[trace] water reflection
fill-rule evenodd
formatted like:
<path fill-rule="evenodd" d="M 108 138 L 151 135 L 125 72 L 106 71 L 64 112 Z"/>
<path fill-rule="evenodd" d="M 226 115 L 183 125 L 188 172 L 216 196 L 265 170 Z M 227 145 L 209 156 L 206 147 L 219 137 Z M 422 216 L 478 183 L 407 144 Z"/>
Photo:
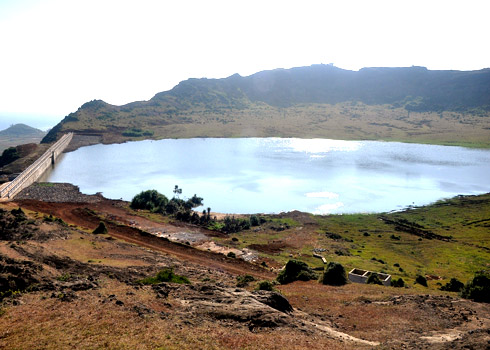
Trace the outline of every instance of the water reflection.
<path fill-rule="evenodd" d="M 379 212 L 397 209 L 413 204 L 421 205 L 459 194 L 476 194 L 490 191 L 490 184 L 487 178 L 490 171 L 490 151 L 438 146 L 367 141 L 343 141 L 316 139 L 249 138 L 245 139 L 201 139 L 145 141 L 113 145 L 96 145 L 83 148 L 65 155 L 52 172 L 46 175 L 47 181 L 75 183 L 85 193 L 101 192 L 109 198 L 122 198 L 129 200 L 142 190 L 156 189 L 171 198 L 174 185 L 178 184 L 188 197 L 197 194 L 204 198 L 204 206 L 220 212 L 236 213 L 275 212 L 297 210 L 318 213 Z"/>

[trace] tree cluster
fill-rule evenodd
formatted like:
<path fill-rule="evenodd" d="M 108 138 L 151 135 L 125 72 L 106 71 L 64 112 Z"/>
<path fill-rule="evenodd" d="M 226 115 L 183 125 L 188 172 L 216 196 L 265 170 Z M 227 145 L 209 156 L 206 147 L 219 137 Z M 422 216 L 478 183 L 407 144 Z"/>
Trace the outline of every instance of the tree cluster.
<path fill-rule="evenodd" d="M 182 193 L 182 190 L 177 186 L 175 186 L 174 191 L 175 196 L 170 200 L 164 195 L 155 190 L 151 190 L 143 191 L 132 199 L 130 206 L 133 209 L 142 209 L 157 213 L 163 214 L 174 215 L 179 220 L 187 222 L 199 223 L 201 219 L 198 214 L 192 211 L 192 209 L 202 205 L 202 198 L 195 195 L 189 199 L 185 200 L 179 198 L 178 195 Z M 209 208 L 208 213 L 205 217 L 206 221 L 209 217 L 210 208 Z"/>

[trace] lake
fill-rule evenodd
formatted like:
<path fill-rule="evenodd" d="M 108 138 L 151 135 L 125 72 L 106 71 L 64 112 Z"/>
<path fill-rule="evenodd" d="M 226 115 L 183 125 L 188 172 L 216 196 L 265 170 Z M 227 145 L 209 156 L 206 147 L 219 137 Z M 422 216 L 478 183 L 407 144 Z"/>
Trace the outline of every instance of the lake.
<path fill-rule="evenodd" d="M 221 213 L 273 213 L 296 210 L 319 214 L 334 213 L 383 212 L 401 209 L 411 205 L 423 205 L 460 194 L 478 194 L 490 192 L 490 150 L 443 146 L 370 141 L 343 141 L 322 139 L 270 138 L 196 138 L 192 139 L 170 139 L 155 141 L 148 140 L 121 144 L 87 146 L 62 155 L 56 165 L 39 181 L 68 182 L 77 185 L 83 193 L 90 194 L 101 192 L 108 198 L 129 200 L 143 190 L 155 189 L 170 198 L 175 184 L 183 189 L 182 198 L 196 194 L 204 199 L 204 206 Z"/>

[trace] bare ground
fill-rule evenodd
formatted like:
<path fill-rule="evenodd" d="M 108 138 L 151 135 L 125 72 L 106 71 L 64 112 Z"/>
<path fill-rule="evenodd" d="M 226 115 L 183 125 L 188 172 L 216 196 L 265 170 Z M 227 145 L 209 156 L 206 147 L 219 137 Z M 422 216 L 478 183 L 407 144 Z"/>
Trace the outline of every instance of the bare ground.
<path fill-rule="evenodd" d="M 151 235 L 141 228 L 162 227 L 169 232 L 187 230 L 206 235 L 206 230 L 169 222 L 156 222 L 127 210 L 126 203 L 99 198 L 96 202 L 77 202 L 49 203 L 28 199 L 1 204 L 3 225 L 0 241 L 0 283 L 21 291 L 3 295 L 0 311 L 0 348 L 11 349 L 157 349 L 239 349 L 325 349 L 487 349 L 490 344 L 490 309 L 489 305 L 461 299 L 450 293 L 429 291 L 421 295 L 417 290 L 354 284 L 338 287 L 324 286 L 315 281 L 294 283 L 275 287 L 282 293 L 253 291 L 254 283 L 244 288 L 236 288 L 236 276 L 248 274 L 260 279 L 274 279 L 274 273 L 257 265 L 204 250 L 198 250 L 187 244 L 177 244 Z M 136 282 L 166 267 L 172 267 L 176 273 L 187 276 L 192 285 L 165 283 L 144 287 Z M 95 235 L 91 233 L 102 218 L 110 230 L 108 235 Z M 291 213 L 295 220 L 314 227 L 308 216 L 301 218 L 299 213 Z M 22 206 L 24 215 L 14 210 Z M 49 219 L 49 214 L 63 221 Z"/>

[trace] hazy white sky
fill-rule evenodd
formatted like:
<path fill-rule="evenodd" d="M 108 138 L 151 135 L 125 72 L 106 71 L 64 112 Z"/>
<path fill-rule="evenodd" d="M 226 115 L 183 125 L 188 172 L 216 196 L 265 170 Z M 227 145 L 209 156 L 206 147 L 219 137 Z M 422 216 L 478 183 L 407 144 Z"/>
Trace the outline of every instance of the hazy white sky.
<path fill-rule="evenodd" d="M 490 0 L 445 1 L 349 0 L 324 1 L 222 0 L 173 1 L 141 0 L 0 0 L 0 129 L 14 122 L 30 122 L 39 127 L 50 127 L 88 100 L 99 99 L 118 105 L 151 98 L 157 92 L 168 90 L 183 80 L 193 77 L 221 78 L 237 73 L 246 76 L 262 70 L 325 63 L 331 63 L 340 68 L 356 70 L 366 66 L 404 66 L 419 65 L 434 69 L 474 70 L 490 67 L 490 49 L 488 45 Z"/>

